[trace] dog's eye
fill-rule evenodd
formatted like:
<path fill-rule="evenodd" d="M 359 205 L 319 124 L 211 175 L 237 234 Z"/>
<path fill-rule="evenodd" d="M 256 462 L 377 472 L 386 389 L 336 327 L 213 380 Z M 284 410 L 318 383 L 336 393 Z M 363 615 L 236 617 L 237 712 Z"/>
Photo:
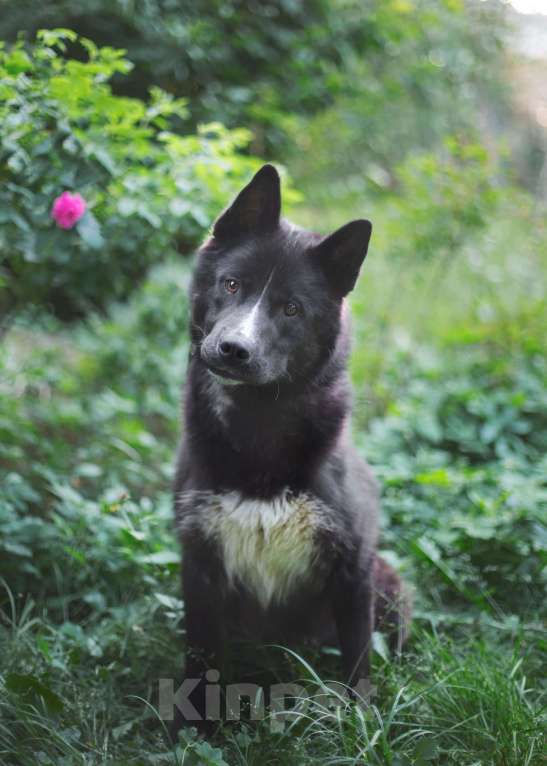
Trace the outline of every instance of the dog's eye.
<path fill-rule="evenodd" d="M 299 307 L 297 303 L 293 301 L 290 301 L 285 304 L 284 311 L 287 316 L 295 316 L 299 311 Z"/>
<path fill-rule="evenodd" d="M 231 279 L 226 279 L 224 283 L 225 288 L 229 293 L 234 294 L 238 291 L 239 287 L 239 283 L 237 280 L 233 279 L 229 278 Z"/>

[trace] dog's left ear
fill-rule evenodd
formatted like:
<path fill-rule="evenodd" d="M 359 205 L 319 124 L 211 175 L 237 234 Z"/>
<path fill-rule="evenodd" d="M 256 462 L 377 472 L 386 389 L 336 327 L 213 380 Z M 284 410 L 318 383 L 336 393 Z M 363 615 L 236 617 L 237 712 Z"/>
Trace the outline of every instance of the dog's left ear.
<path fill-rule="evenodd" d="M 332 289 L 340 296 L 345 296 L 353 289 L 357 280 L 361 266 L 366 256 L 372 230 L 372 225 L 370 221 L 362 219 L 350 222 L 322 240 L 319 244 L 312 249 L 311 256 L 318 261 L 325 274 Z"/>
<path fill-rule="evenodd" d="M 255 175 L 250 182 L 239 194 L 233 202 L 220 216 L 214 224 L 213 236 L 218 239 L 233 239 L 239 236 L 255 232 L 267 232 L 276 228 L 279 223 L 281 206 L 280 179 L 277 171 L 271 164 L 265 164 Z"/>

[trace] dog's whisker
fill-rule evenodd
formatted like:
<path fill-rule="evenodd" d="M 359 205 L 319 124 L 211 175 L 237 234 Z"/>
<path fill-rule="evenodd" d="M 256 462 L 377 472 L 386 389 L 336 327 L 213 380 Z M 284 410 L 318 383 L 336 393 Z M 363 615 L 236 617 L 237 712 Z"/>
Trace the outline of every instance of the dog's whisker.
<path fill-rule="evenodd" d="M 202 337 L 202 339 L 206 337 L 206 333 L 205 329 L 200 326 L 200 325 L 193 321 L 191 323 L 191 328 L 196 329 L 201 333 Z"/>

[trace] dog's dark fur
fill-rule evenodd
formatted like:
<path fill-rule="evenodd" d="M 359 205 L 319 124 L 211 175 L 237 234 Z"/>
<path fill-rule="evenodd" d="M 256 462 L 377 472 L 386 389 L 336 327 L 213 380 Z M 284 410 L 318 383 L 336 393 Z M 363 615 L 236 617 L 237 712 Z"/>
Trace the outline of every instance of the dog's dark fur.
<path fill-rule="evenodd" d="M 400 647 L 405 635 L 409 609 L 397 574 L 376 554 L 378 502 L 376 486 L 370 470 L 351 445 L 349 437 L 350 389 L 346 367 L 349 349 L 348 311 L 344 299 L 354 286 L 367 251 L 372 226 L 367 220 L 353 221 L 326 238 L 298 228 L 280 218 L 279 176 L 273 167 L 266 164 L 216 222 L 212 235 L 199 250 L 192 289 L 191 350 L 185 400 L 185 427 L 175 483 L 177 518 L 183 545 L 183 586 L 186 609 L 187 654 L 186 677 L 203 679 L 206 668 L 220 668 L 224 642 L 241 632 L 256 639 L 281 642 L 310 638 L 338 640 L 342 656 L 343 680 L 352 684 L 369 677 L 369 649 L 374 625 L 388 628 L 393 646 Z M 203 712 L 205 680 L 191 697 L 194 705 Z"/>

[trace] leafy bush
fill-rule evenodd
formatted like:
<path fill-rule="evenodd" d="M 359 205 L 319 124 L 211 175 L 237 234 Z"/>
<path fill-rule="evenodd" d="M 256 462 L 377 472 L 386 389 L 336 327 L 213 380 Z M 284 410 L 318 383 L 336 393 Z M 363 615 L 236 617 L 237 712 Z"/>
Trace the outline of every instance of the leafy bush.
<path fill-rule="evenodd" d="M 79 315 L 93 307 L 104 307 L 110 299 L 126 297 L 151 264 L 196 243 L 231 193 L 244 182 L 257 162 L 237 153 L 249 143 L 250 135 L 246 130 L 229 131 L 217 123 L 202 127 L 196 135 L 181 136 L 168 131 L 170 117 L 186 114 L 185 104 L 154 87 L 147 102 L 112 94 L 111 79 L 116 74 L 125 75 L 132 68 L 119 49 L 102 48 L 68 30 L 42 30 L 30 51 L 20 42 L 6 50 L 0 50 L 0 226 L 0 313 L 28 304 L 48 304 L 60 317 Z M 51 217 L 52 201 L 66 189 L 81 193 L 89 209 L 72 231 L 57 229 Z M 85 61 L 62 57 L 69 42 L 85 53 Z"/>
<path fill-rule="evenodd" d="M 384 488 L 384 507 L 390 522 L 384 538 L 403 556 L 410 556 L 420 572 L 421 592 L 427 590 L 426 583 L 441 580 L 444 604 L 455 601 L 471 610 L 477 606 L 493 616 L 503 610 L 532 615 L 542 597 L 547 540 L 544 518 L 546 496 L 544 479 L 547 466 L 544 451 L 547 400 L 543 383 L 547 370 L 541 357 L 516 355 L 502 367 L 483 354 L 483 348 L 466 348 L 464 343 L 454 354 L 429 355 L 426 362 L 411 354 L 400 355 L 396 366 L 406 366 L 409 379 L 404 393 L 382 418 L 375 419 L 363 444 L 371 461 L 377 464 Z M 432 619 L 450 619 L 449 612 L 430 614 Z"/>
<path fill-rule="evenodd" d="M 187 351 L 186 341 L 188 268 L 174 262 L 156 268 L 127 304 L 113 307 L 109 319 L 91 318 L 87 327 L 71 329 L 75 336 L 55 327 L 63 341 L 49 345 L 46 334 L 44 346 L 31 358 L 11 352 L 26 345 L 30 331 L 21 326 L 12 331 L 8 353 L 1 353 L 0 378 L 3 388 L 17 391 L 16 397 L 0 396 L 0 463 L 4 475 L 0 495 L 0 557 L 10 573 L 11 588 L 36 595 L 55 591 L 55 571 L 50 578 L 41 576 L 53 559 L 71 577 L 75 599 L 100 587 L 96 579 L 115 572 L 115 591 L 128 585 L 135 576 L 141 557 L 161 550 L 170 513 L 169 493 L 173 450 L 177 434 L 179 393 Z M 132 518 L 145 533 L 127 533 Z"/>
<path fill-rule="evenodd" d="M 444 266 L 451 262 L 462 250 L 468 241 L 487 228 L 500 198 L 502 186 L 505 194 L 514 193 L 501 178 L 497 178 L 495 162 L 483 145 L 450 138 L 445 139 L 441 151 L 422 153 L 409 157 L 397 170 L 398 190 L 391 200 L 392 212 L 390 223 L 384 235 L 392 242 L 393 255 L 421 262 L 435 258 Z"/>
<path fill-rule="evenodd" d="M 149 84 L 161 85 L 167 91 L 192 100 L 191 120 L 204 121 L 220 119 L 229 126 L 250 125 L 256 135 L 256 150 L 273 147 L 280 151 L 294 144 L 314 157 L 313 172 L 317 180 L 319 164 L 324 157 L 334 178 L 332 157 L 351 174 L 363 172 L 362 159 L 370 159 L 388 170 L 401 161 L 410 146 L 428 147 L 438 136 L 468 124 L 468 107 L 496 77 L 502 9 L 495 4 L 468 3 L 463 0 L 379 0 L 265 0 L 251 3 L 238 0 L 133 0 L 90 0 L 76 6 L 72 0 L 53 0 L 39 7 L 30 0 L 21 0 L 5 9 L 0 20 L 0 36 L 11 40 L 22 29 L 32 33 L 40 26 L 68 26 L 102 45 L 123 46 L 137 66 L 129 76 L 116 82 L 117 91 L 143 97 Z M 322 131 L 324 113 L 330 114 L 328 133 Z M 319 123 L 308 126 L 308 117 L 318 115 Z M 313 137 L 317 128 L 321 135 L 317 142 Z M 344 140 L 349 130 L 350 142 Z"/>
<path fill-rule="evenodd" d="M 370 2 L 343 2 L 334 4 L 332 27 L 347 44 L 340 87 L 315 115 L 285 121 L 296 149 L 291 158 L 293 172 L 315 204 L 327 205 L 337 198 L 385 195 L 397 190 L 398 181 L 397 168 L 414 153 L 435 152 L 447 135 L 474 135 L 477 129 L 477 113 L 490 116 L 497 129 L 488 128 L 482 132 L 493 146 L 498 140 L 503 118 L 509 112 L 507 87 L 500 82 L 501 66 L 505 52 L 505 34 L 504 9 L 501 3 L 481 3 L 464 0 L 374 0 Z M 351 47 L 355 40 L 362 41 L 362 47 Z"/>

